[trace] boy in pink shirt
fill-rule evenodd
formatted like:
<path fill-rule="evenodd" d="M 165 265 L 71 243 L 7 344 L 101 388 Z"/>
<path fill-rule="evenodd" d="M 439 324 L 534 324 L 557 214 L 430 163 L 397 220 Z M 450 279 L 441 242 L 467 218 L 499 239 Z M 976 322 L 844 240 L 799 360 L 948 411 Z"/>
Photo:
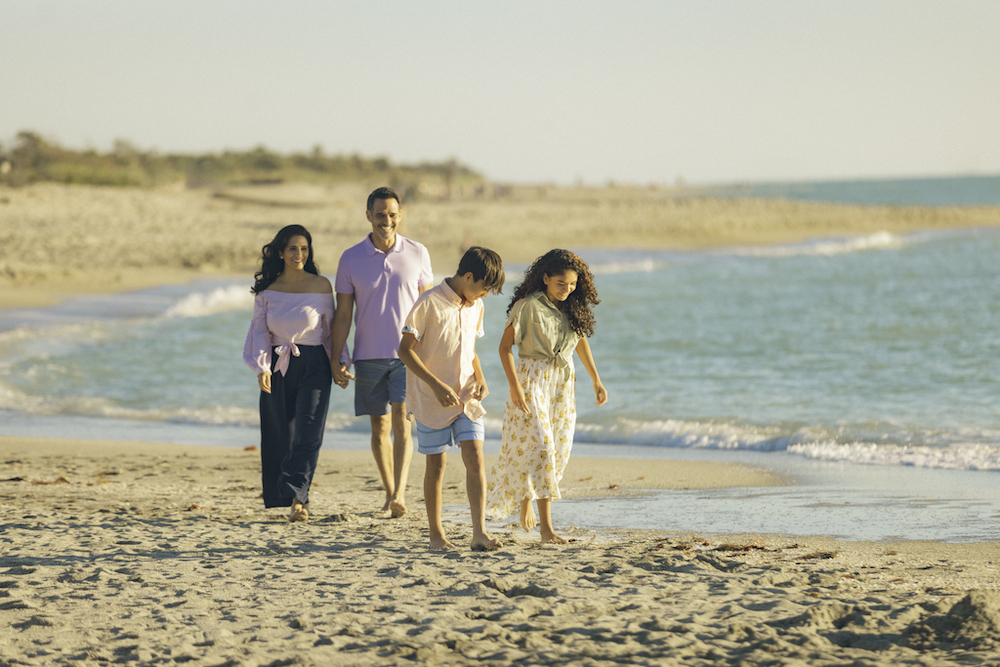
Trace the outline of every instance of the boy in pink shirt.
<path fill-rule="evenodd" d="M 497 252 L 473 246 L 464 255 L 455 274 L 436 287 L 420 295 L 406 319 L 398 354 L 407 368 L 408 406 L 417 423 L 418 451 L 427 456 L 424 484 L 424 492 L 429 524 L 431 549 L 441 550 L 457 548 L 445 537 L 441 519 L 442 483 L 446 462 L 446 450 L 458 442 L 467 473 L 467 489 L 473 525 L 472 550 L 495 550 L 503 544 L 485 532 L 485 469 L 483 455 L 484 432 L 482 399 L 489 393 L 475 348 L 475 339 L 482 336 L 483 299 L 491 292 L 499 295 L 504 281 L 502 262 Z"/>

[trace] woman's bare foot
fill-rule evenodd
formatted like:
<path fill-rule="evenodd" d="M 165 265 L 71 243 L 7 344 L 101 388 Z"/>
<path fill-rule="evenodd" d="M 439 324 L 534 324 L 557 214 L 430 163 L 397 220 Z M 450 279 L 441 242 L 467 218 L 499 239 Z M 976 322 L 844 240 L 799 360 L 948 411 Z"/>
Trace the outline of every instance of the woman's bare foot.
<path fill-rule="evenodd" d="M 478 538 L 474 537 L 472 543 L 472 551 L 494 551 L 499 549 L 503 546 L 503 542 L 501 540 L 494 538 L 487 534 L 484 534 Z"/>
<path fill-rule="evenodd" d="M 399 518 L 403 516 L 407 513 L 407 509 L 405 505 L 402 501 L 398 500 L 394 500 L 389 503 L 389 511 L 392 518 Z"/>
<path fill-rule="evenodd" d="M 550 544 L 565 544 L 569 541 L 550 530 L 543 530 L 541 533 L 541 537 L 540 542 Z"/>
<path fill-rule="evenodd" d="M 430 549 L 439 551 L 448 550 L 455 550 L 458 548 L 446 538 L 442 536 L 438 538 L 432 538 L 430 541 Z"/>
<path fill-rule="evenodd" d="M 526 531 L 531 531 L 537 524 L 537 519 L 533 509 L 532 504 L 530 499 L 525 499 L 521 501 L 521 510 L 520 521 L 522 528 Z"/>
<path fill-rule="evenodd" d="M 289 522 L 306 522 L 309 517 L 306 505 L 295 499 L 291 507 L 291 512 L 289 516 Z"/>

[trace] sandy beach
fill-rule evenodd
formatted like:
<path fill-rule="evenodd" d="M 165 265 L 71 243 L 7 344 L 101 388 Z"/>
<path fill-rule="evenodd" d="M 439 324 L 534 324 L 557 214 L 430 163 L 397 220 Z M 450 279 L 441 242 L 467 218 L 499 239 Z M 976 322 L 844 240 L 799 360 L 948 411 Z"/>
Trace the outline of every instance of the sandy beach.
<path fill-rule="evenodd" d="M 258 452 L 232 448 L 0 436 L 0 666 L 77 664 L 308 665 L 466 664 L 639 665 L 995 665 L 1000 643 L 1000 544 L 868 543 L 798 535 L 703 535 L 662 531 L 596 531 L 559 524 L 570 544 L 553 547 L 507 523 L 495 531 L 507 544 L 498 553 L 472 553 L 461 458 L 451 456 L 445 485 L 446 527 L 459 552 L 429 552 L 421 486 L 423 458 L 414 457 L 406 516 L 395 521 L 372 517 L 383 496 L 370 453 L 323 449 L 307 524 L 288 524 L 283 511 L 262 508 Z M 251 277 L 262 245 L 284 224 L 303 223 L 313 232 L 320 269 L 332 276 L 340 253 L 370 230 L 362 212 L 368 185 L 255 187 L 226 190 L 119 189 L 44 184 L 0 191 L 0 309 L 54 304 L 67 295 L 116 292 L 216 275 Z M 428 245 L 438 274 L 453 269 L 463 245 L 476 243 L 497 249 L 508 263 L 523 263 L 572 236 L 573 247 L 682 249 L 795 242 L 818 237 L 1000 225 L 1000 208 L 921 208 L 841 206 L 797 202 L 711 199 L 683 190 L 625 188 L 563 189 L 515 188 L 505 198 L 415 202 L 406 206 L 405 234 Z M 622 502 L 646 489 L 697 489 L 776 486 L 795 483 L 765 470 L 736 464 L 573 457 L 563 483 L 565 498 L 616 496 Z"/>
<path fill-rule="evenodd" d="M 994 665 L 1000 640 L 1000 549 L 994 544 L 876 543 L 836 542 L 822 538 L 756 535 L 704 536 L 654 531 L 601 533 L 565 526 L 568 545 L 555 548 L 509 525 L 495 531 L 507 544 L 497 553 L 433 552 L 428 549 L 420 489 L 411 488 L 409 515 L 397 520 L 374 519 L 369 510 L 381 501 L 378 478 L 366 452 L 324 450 L 311 501 L 313 520 L 306 524 L 287 524 L 282 510 L 264 510 L 259 501 L 258 452 L 241 449 L 3 437 L 0 491 L 0 665 L 119 664 L 266 665 L 508 664 L 649 665 Z M 746 466 L 618 460 L 611 468 L 602 459 L 572 458 L 565 480 L 568 495 L 625 493 L 642 476 L 662 489 L 781 484 L 786 481 Z M 465 503 L 460 461 L 452 456 L 446 482 L 445 508 Z M 454 541 L 466 546 L 472 531 L 459 510 L 446 525 Z M 422 461 L 416 457 L 412 478 L 422 476 Z"/>
<path fill-rule="evenodd" d="M 363 213 L 367 195 L 376 184 L 323 186 L 302 184 L 233 188 L 222 191 L 185 189 L 181 186 L 149 189 L 38 184 L 22 188 L 0 188 L 0 308 L 52 304 L 66 295 L 123 291 L 217 275 L 251 277 L 262 248 L 284 224 L 303 224 L 312 232 L 320 271 L 333 276 L 341 253 L 371 231 Z M 477 244 L 497 250 L 508 264 L 526 263 L 553 247 L 594 248 L 692 249 L 723 246 L 789 243 L 824 237 L 1000 225 L 1000 207 L 938 208 L 849 206 L 787 201 L 711 199 L 692 189 L 518 187 L 502 198 L 404 202 L 403 234 L 427 245 L 437 274 L 453 271 L 465 246 Z"/>

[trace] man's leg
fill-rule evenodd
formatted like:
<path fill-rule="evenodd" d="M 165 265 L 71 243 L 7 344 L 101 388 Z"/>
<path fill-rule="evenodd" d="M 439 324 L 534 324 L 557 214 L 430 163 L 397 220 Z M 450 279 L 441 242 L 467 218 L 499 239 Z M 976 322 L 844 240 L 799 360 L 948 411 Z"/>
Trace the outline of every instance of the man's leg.
<path fill-rule="evenodd" d="M 392 465 L 394 493 L 390 496 L 388 508 L 395 519 L 406 514 L 405 496 L 413 448 L 410 422 L 406 418 L 406 408 L 405 403 L 391 403 L 391 416 L 393 443 L 393 458 Z"/>
<path fill-rule="evenodd" d="M 491 537 L 485 530 L 485 511 L 486 493 L 485 468 L 483 452 L 483 442 L 479 440 L 462 440 L 460 444 L 463 459 L 466 469 L 466 485 L 472 520 L 473 533 L 472 548 L 479 551 L 491 551 L 502 547 L 502 542 Z"/>
<path fill-rule="evenodd" d="M 371 442 L 371 447 L 381 478 L 386 498 L 381 511 L 386 513 L 390 508 L 390 503 L 396 494 L 393 452 L 391 438 L 392 420 L 390 415 L 370 415 L 372 431 Z"/>
<path fill-rule="evenodd" d="M 425 502 L 428 518 L 430 538 L 430 548 L 437 550 L 455 549 L 456 547 L 445 538 L 441 517 L 443 476 L 446 464 L 446 453 L 427 455 L 424 482 L 424 488 Z"/>

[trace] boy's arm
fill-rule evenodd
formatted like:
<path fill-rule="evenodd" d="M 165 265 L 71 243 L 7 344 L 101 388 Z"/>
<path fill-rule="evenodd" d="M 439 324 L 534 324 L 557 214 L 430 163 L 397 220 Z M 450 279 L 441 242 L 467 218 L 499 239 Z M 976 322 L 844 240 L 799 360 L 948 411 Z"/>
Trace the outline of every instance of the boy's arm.
<path fill-rule="evenodd" d="M 592 380 L 596 396 L 596 405 L 603 405 L 607 400 L 607 392 L 600 380 L 589 344 L 586 337 L 581 337 L 575 349 Z"/>
<path fill-rule="evenodd" d="M 429 385 L 442 406 L 447 407 L 459 405 L 461 402 L 456 392 L 449 386 L 440 381 L 424 364 L 414 349 L 418 341 L 415 335 L 411 333 L 403 333 L 398 352 L 400 359 L 408 369 L 422 381 Z"/>
<path fill-rule="evenodd" d="M 515 361 L 512 349 L 514 345 L 514 330 L 513 326 L 507 326 L 504 331 L 499 347 L 499 353 L 502 364 L 507 377 L 510 391 L 510 396 L 515 407 L 526 413 L 529 412 L 523 390 L 517 377 Z"/>

